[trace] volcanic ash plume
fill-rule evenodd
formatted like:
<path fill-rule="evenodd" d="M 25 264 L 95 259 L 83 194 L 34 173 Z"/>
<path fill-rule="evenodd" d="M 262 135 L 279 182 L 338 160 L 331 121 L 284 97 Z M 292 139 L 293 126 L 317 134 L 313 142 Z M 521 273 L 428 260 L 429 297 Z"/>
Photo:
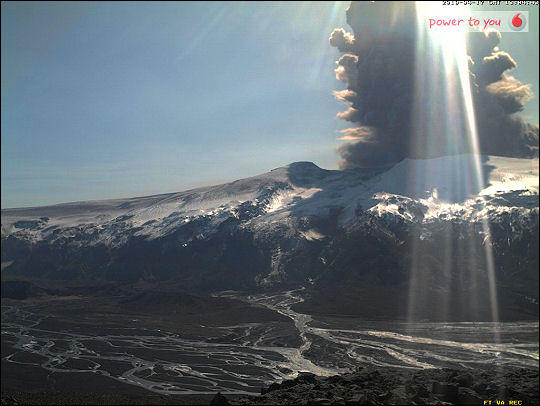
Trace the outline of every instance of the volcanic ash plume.
<path fill-rule="evenodd" d="M 440 89 L 446 89 L 446 97 L 463 93 L 462 86 L 443 70 L 445 55 L 444 44 L 440 53 L 430 51 L 420 37 L 416 9 L 413 2 L 352 2 L 347 12 L 347 22 L 352 27 L 354 34 L 340 28 L 333 30 L 329 42 L 343 53 L 337 62 L 336 78 L 345 83 L 347 89 L 334 92 L 335 98 L 350 105 L 348 109 L 338 114 L 338 118 L 356 124 L 342 132 L 341 140 L 347 141 L 337 149 L 342 158 L 340 165 L 343 169 L 359 167 L 380 167 L 390 165 L 404 158 L 426 158 L 456 153 L 471 152 L 461 138 L 465 138 L 466 128 L 454 116 L 465 115 L 463 106 L 456 107 L 437 100 L 438 93 L 443 94 Z M 507 73 L 518 65 L 509 54 L 498 49 L 501 35 L 497 32 L 476 32 L 468 34 L 466 48 L 469 58 L 469 76 L 478 134 L 480 153 L 485 154 L 519 157 L 530 157 L 538 155 L 538 126 L 526 123 L 517 114 L 532 96 L 531 88 Z M 438 142 L 444 138 L 436 125 L 447 121 L 455 133 L 446 136 L 446 142 Z M 432 98 L 419 97 L 419 87 L 428 90 Z M 428 69 L 437 73 L 429 77 L 422 74 Z M 427 130 L 425 123 L 432 123 Z"/>

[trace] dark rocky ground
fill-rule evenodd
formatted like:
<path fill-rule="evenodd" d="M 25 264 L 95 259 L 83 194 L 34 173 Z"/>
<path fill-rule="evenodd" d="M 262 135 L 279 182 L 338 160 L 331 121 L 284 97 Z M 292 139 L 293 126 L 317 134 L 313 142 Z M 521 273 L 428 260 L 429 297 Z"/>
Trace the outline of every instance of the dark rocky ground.
<path fill-rule="evenodd" d="M 4 405 L 209 405 L 215 395 L 173 395 L 169 396 L 155 395 L 110 394 L 92 393 L 55 393 L 43 392 L 39 393 L 17 392 L 3 392 L 1 404 Z"/>
<path fill-rule="evenodd" d="M 99 330 L 107 326 L 140 327 L 152 329 L 159 329 L 173 333 L 180 333 L 185 337 L 217 337 L 225 334 L 217 327 L 254 322 L 278 323 L 284 331 L 289 331 L 288 336 L 297 334 L 292 320 L 276 312 L 260 306 L 254 306 L 238 300 L 214 297 L 204 294 L 194 294 L 161 285 L 159 288 L 153 285 L 142 287 L 138 286 L 103 282 L 72 281 L 18 280 L 1 277 L 2 305 L 18 307 L 44 318 L 39 327 L 57 332 L 64 328 L 68 330 L 73 326 L 84 327 L 88 334 L 99 334 Z M 133 324 L 133 319 L 138 319 L 137 323 Z"/>
<path fill-rule="evenodd" d="M 231 401 L 231 404 L 333 404 L 337 405 L 362 404 L 382 405 L 387 404 L 436 404 L 483 405 L 485 400 L 491 400 L 494 405 L 497 400 L 503 400 L 507 406 L 510 400 L 522 401 L 522 404 L 539 404 L 539 395 L 538 370 L 522 369 L 495 369 L 488 371 L 477 371 L 445 369 L 413 371 L 401 369 L 364 368 L 352 373 L 325 378 L 317 377 L 311 374 L 301 374 L 298 378 L 274 385 L 262 390 L 262 396 L 243 397 Z"/>
<path fill-rule="evenodd" d="M 37 366 L 8 363 L 2 360 L 1 380 L 2 384 L 1 401 L 2 405 L 123 405 L 172 404 L 183 405 L 208 405 L 214 396 L 213 394 L 177 395 L 164 396 L 133 385 L 127 384 L 96 374 L 87 373 L 81 374 L 51 373 Z"/>
<path fill-rule="evenodd" d="M 166 396 L 153 394 L 138 388 L 120 387 L 100 393 L 86 392 L 48 392 L 2 391 L 2 404 L 195 404 L 235 404 L 239 405 L 252 404 L 269 404 L 284 405 L 329 404 L 340 405 L 371 404 L 375 405 L 398 404 L 483 405 L 485 401 L 491 401 L 494 406 L 497 400 L 509 405 L 511 401 L 521 401 L 520 405 L 539 405 L 539 370 L 512 368 L 494 368 L 490 371 L 445 369 L 412 371 L 402 369 L 374 368 L 360 368 L 356 372 L 324 378 L 305 373 L 295 379 L 273 384 L 267 388 L 263 388 L 261 396 L 217 395 L 176 395 Z"/>

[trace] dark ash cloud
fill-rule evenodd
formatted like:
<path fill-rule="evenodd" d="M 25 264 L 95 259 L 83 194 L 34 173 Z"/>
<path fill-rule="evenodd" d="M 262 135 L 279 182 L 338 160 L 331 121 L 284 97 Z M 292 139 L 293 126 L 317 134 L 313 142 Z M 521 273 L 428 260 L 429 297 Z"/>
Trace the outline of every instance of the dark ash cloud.
<path fill-rule="evenodd" d="M 463 115 L 463 105 L 444 105 L 444 89 L 456 95 L 462 92 L 459 82 L 454 83 L 444 72 L 444 49 L 439 55 L 428 48 L 417 49 L 418 37 L 414 2 L 352 2 L 347 12 L 347 21 L 353 30 L 353 34 L 341 28 L 334 30 L 330 37 L 330 43 L 344 53 L 337 62 L 336 78 L 345 83 L 346 89 L 334 92 L 335 98 L 350 105 L 336 117 L 354 123 L 354 127 L 345 130 L 341 139 L 347 142 L 336 149 L 342 158 L 340 165 L 344 168 L 388 166 L 406 157 L 425 158 L 454 153 L 471 152 L 465 148 L 467 143 L 462 134 L 466 133 L 464 125 L 456 120 Z M 468 34 L 467 41 L 472 94 L 481 153 L 517 157 L 530 157 L 538 154 L 538 127 L 525 122 L 517 114 L 532 96 L 531 88 L 507 73 L 518 65 L 511 56 L 498 48 L 501 36 L 499 32 L 478 32 Z M 423 53 L 427 62 L 440 69 L 435 76 L 425 77 L 417 61 L 418 53 Z M 454 125 L 456 145 L 443 145 L 444 122 Z M 429 91 L 434 99 L 422 97 Z M 434 106 L 433 100 L 443 100 Z"/>

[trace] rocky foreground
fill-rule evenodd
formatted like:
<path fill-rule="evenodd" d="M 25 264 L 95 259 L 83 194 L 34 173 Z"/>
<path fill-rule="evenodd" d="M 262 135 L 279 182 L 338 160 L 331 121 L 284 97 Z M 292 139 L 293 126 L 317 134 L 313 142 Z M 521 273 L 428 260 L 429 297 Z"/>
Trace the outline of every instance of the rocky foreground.
<path fill-rule="evenodd" d="M 495 367 L 490 371 L 473 370 L 431 369 L 416 371 L 400 369 L 377 368 L 359 368 L 356 372 L 328 377 L 321 377 L 308 373 L 303 373 L 295 379 L 273 384 L 261 390 L 261 395 L 255 396 L 223 395 L 158 395 L 135 387 L 131 393 L 120 393 L 128 387 L 117 388 L 117 393 L 78 393 L 57 391 L 53 392 L 2 392 L 2 404 L 121 404 L 125 405 L 144 404 L 243 405 L 249 404 L 304 405 L 345 405 L 368 404 L 376 405 L 393 404 L 442 404 L 449 405 L 453 404 L 466 405 L 502 404 L 539 405 L 539 374 L 538 369 L 510 368 Z"/>
<path fill-rule="evenodd" d="M 387 404 L 438 404 L 483 405 L 485 401 L 491 400 L 493 405 L 502 400 L 507 406 L 511 400 L 522 402 L 516 404 L 539 404 L 539 370 L 495 368 L 489 371 L 475 371 L 446 369 L 429 369 L 417 371 L 390 369 L 361 368 L 352 373 L 325 378 L 306 373 L 293 380 L 289 380 L 279 384 L 275 383 L 263 389 L 261 395 L 242 397 L 229 402 L 231 404 L 277 404 L 281 405 L 294 404 L 322 405 L 327 404 L 341 405 L 368 404 L 380 405 Z M 225 398 L 217 395 L 212 404 L 224 404 Z"/>

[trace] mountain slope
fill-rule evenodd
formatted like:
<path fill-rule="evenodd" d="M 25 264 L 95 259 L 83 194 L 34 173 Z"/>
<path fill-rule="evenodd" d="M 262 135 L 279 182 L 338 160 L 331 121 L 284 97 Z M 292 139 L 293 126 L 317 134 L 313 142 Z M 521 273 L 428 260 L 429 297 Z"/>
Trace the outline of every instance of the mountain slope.
<path fill-rule="evenodd" d="M 328 171 L 308 162 L 297 162 L 261 175 L 221 185 L 168 194 L 138 198 L 63 204 L 45 207 L 2 210 L 2 274 L 62 279 L 87 278 L 127 281 L 177 281 L 186 289 L 209 291 L 228 289 L 276 288 L 309 284 L 311 295 L 302 306 L 322 312 L 333 307 L 343 313 L 345 307 L 357 308 L 356 313 L 378 316 L 404 316 L 398 303 L 405 302 L 413 269 L 427 286 L 418 301 L 420 307 L 432 303 L 443 294 L 461 298 L 465 290 L 470 301 L 474 295 L 480 303 L 486 297 L 477 286 L 487 286 L 486 244 L 494 253 L 499 288 L 511 293 L 512 317 L 522 313 L 528 317 L 538 311 L 538 275 L 533 269 L 538 263 L 538 160 L 465 155 L 425 160 L 404 160 L 391 168 L 374 170 Z M 371 298 L 362 313 L 355 305 L 359 291 Z M 395 303 L 378 306 L 376 298 L 392 293 Z M 487 319 L 487 311 L 479 305 L 478 314 Z M 419 311 L 427 317 L 436 317 L 428 311 Z M 415 269 L 411 264 L 414 260 L 420 263 Z"/>

